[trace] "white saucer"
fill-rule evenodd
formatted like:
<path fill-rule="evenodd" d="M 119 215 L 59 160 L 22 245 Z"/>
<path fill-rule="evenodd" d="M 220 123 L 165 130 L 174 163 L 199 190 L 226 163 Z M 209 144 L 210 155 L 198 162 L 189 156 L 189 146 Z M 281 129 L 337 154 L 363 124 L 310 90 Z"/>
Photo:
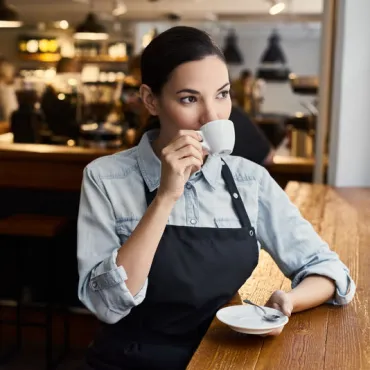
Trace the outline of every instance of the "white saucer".
<path fill-rule="evenodd" d="M 227 325 L 232 329 L 240 333 L 260 335 L 268 333 L 277 328 L 284 326 L 289 320 L 287 316 L 283 315 L 280 311 L 267 307 L 264 308 L 268 314 L 277 314 L 282 315 L 282 318 L 272 322 L 266 321 L 262 319 L 263 312 L 256 307 L 251 305 L 236 305 L 223 308 L 217 312 L 216 316 L 219 320 Z"/>

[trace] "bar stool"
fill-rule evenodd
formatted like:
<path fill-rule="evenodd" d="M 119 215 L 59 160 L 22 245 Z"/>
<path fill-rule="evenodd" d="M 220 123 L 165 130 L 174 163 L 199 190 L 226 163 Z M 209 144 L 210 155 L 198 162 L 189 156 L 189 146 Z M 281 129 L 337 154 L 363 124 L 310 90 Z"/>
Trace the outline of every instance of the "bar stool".
<path fill-rule="evenodd" d="M 54 243 L 56 238 L 66 226 L 68 218 L 62 217 L 28 214 L 16 214 L 0 219 L 0 237 L 11 241 L 11 243 L 0 243 L 0 248 L 6 248 L 13 246 L 16 248 L 17 258 L 16 262 L 15 275 L 17 294 L 16 302 L 17 304 L 15 320 L 0 320 L 0 324 L 5 324 L 16 325 L 16 347 L 9 353 L 3 357 L 2 361 L 6 362 L 11 358 L 13 354 L 21 350 L 22 344 L 22 328 L 26 326 L 37 327 L 41 327 L 45 329 L 45 353 L 46 369 L 51 370 L 60 362 L 67 352 L 69 348 L 69 318 L 67 305 L 63 303 L 60 308 L 63 314 L 63 324 L 64 328 L 63 345 L 63 350 L 60 356 L 54 362 L 53 353 L 53 315 L 55 307 L 55 297 L 54 293 L 55 289 L 53 285 L 55 274 L 56 266 L 54 257 L 56 248 Z M 25 282 L 23 270 L 25 264 L 24 253 L 29 246 L 25 241 L 36 240 L 46 240 L 47 265 L 45 295 L 44 322 L 22 322 L 22 310 L 27 307 L 23 302 L 23 294 L 25 286 Z M 37 248 L 37 244 L 33 243 L 31 248 Z"/>

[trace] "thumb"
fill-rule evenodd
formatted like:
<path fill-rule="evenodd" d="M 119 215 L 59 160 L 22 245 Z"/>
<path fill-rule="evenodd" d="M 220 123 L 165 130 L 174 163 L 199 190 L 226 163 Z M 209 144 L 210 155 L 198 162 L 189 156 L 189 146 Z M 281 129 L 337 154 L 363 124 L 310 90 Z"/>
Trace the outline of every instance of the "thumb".
<path fill-rule="evenodd" d="M 282 292 L 282 293 L 279 292 L 275 297 L 275 301 L 272 305 L 273 308 L 278 310 L 282 312 L 285 315 L 289 317 L 291 316 L 292 309 L 291 305 L 292 306 L 290 301 L 286 294 L 287 293 Z"/>
<path fill-rule="evenodd" d="M 281 305 L 281 310 L 284 314 L 285 315 L 288 317 L 292 316 L 291 315 L 292 310 L 290 306 L 289 302 L 283 302 L 282 307 Z"/>

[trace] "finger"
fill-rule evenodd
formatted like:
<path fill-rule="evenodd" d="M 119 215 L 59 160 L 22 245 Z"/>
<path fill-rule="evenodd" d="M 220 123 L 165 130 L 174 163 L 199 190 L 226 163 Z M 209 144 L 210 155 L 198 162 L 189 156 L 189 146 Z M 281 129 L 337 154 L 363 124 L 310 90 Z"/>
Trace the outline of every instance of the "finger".
<path fill-rule="evenodd" d="M 197 140 L 198 141 L 203 141 L 203 137 L 200 134 L 193 130 L 180 130 L 178 134 L 175 138 L 175 140 L 183 136 L 190 136 Z"/>
<path fill-rule="evenodd" d="M 283 327 L 279 328 L 272 330 L 269 334 L 268 332 L 268 336 L 276 336 L 280 335 L 283 329 Z"/>
<path fill-rule="evenodd" d="M 284 327 L 280 327 L 282 328 L 278 328 L 273 330 L 268 333 L 261 335 L 263 337 L 278 336 L 282 332 Z"/>
<path fill-rule="evenodd" d="M 188 145 L 192 145 L 193 146 L 200 152 L 202 152 L 202 145 L 199 140 L 194 138 L 193 136 L 186 135 L 180 137 L 173 141 L 166 147 L 162 150 L 162 155 L 168 155 L 168 154 L 176 151 Z"/>
<path fill-rule="evenodd" d="M 281 307 L 281 310 L 286 316 L 290 317 L 292 312 L 292 307 L 290 302 L 287 301 L 283 303 Z"/>
<path fill-rule="evenodd" d="M 185 170 L 186 169 L 190 166 L 194 166 L 197 170 L 200 170 L 202 165 L 202 163 L 199 159 L 192 156 L 190 156 L 179 160 L 178 163 L 179 168 L 182 174 Z"/>
<path fill-rule="evenodd" d="M 188 145 L 176 151 L 171 153 L 169 156 L 169 160 L 179 160 L 186 157 L 192 156 L 199 159 L 202 163 L 203 165 L 203 158 L 202 153 L 193 146 L 192 145 Z"/>

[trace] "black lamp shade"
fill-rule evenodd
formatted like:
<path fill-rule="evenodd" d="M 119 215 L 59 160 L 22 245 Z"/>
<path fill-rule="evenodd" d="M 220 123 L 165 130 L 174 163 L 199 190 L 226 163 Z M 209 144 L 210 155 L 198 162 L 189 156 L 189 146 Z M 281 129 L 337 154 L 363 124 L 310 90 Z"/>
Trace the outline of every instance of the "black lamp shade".
<path fill-rule="evenodd" d="M 6 0 L 0 0 L 0 27 L 20 27 L 22 24 L 18 13 L 14 7 L 10 5 L 6 4 Z"/>
<path fill-rule="evenodd" d="M 237 44 L 237 37 L 234 30 L 228 32 L 228 34 L 226 38 L 225 46 L 223 52 L 227 63 L 230 64 L 238 65 L 243 64 L 244 60 L 243 56 Z"/>
<path fill-rule="evenodd" d="M 268 46 L 265 51 L 264 51 L 260 60 L 261 63 L 277 63 L 286 64 L 286 58 L 284 53 L 280 45 L 280 36 L 276 33 L 275 32 L 270 36 Z"/>
<path fill-rule="evenodd" d="M 286 66 L 286 58 L 280 44 L 280 37 L 275 30 L 269 38 L 268 46 L 263 53 L 260 60 L 260 66 L 257 72 L 257 77 L 272 82 L 284 82 L 288 81 L 291 72 Z"/>
<path fill-rule="evenodd" d="M 97 18 L 94 13 L 90 12 L 87 16 L 83 23 L 80 24 L 76 27 L 75 38 L 86 39 L 106 39 L 108 36 L 106 28 L 101 24 L 98 22 Z"/>

